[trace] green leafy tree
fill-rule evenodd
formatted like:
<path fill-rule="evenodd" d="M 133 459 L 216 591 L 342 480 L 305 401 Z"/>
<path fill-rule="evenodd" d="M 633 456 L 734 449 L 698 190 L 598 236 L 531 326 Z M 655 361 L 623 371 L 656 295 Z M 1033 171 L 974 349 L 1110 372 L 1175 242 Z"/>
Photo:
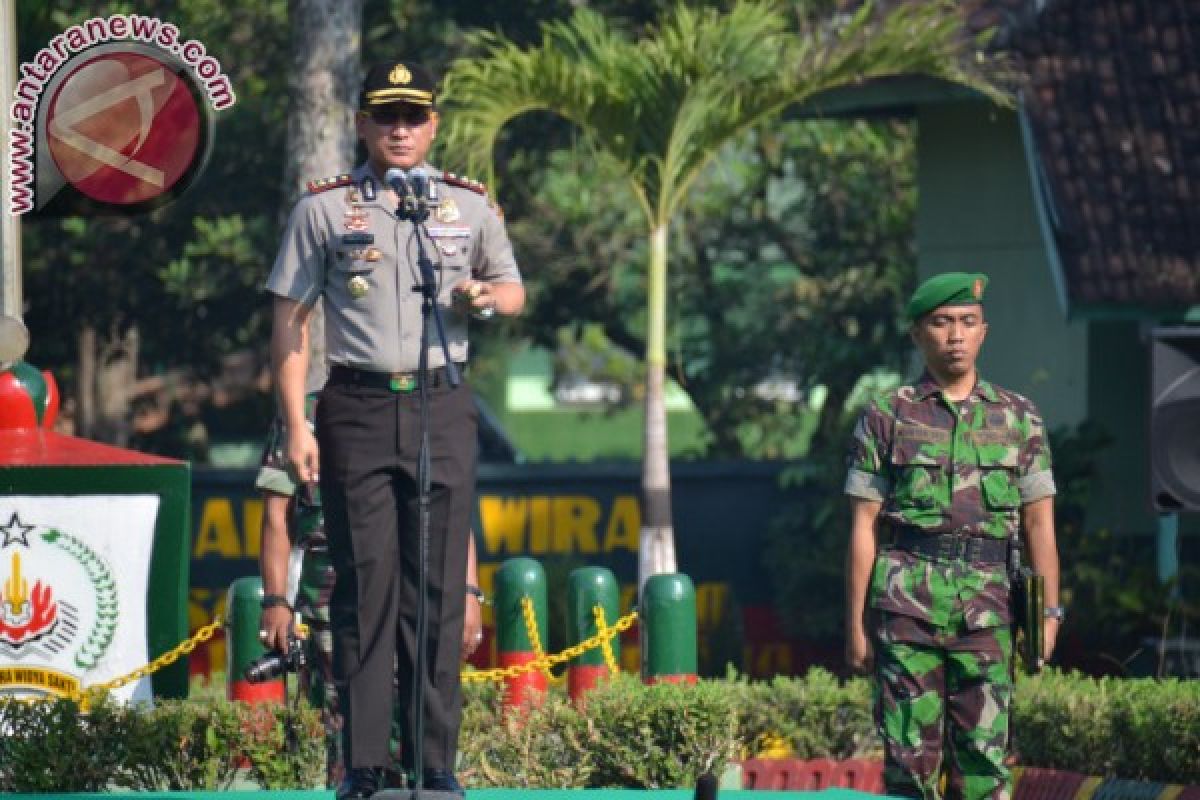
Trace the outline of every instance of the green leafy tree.
<path fill-rule="evenodd" d="M 898 311 L 914 277 L 915 154 L 912 126 L 898 122 L 777 120 L 730 144 L 697 183 L 692 199 L 677 219 L 668 295 L 674 299 L 669 370 L 705 421 L 709 439 L 703 455 L 710 458 L 793 458 L 840 444 L 837 422 L 847 394 L 863 374 L 877 368 L 900 369 L 908 347 Z M 584 147 L 554 151 L 532 180 L 506 190 L 520 210 L 510 215 L 510 233 L 524 261 L 538 266 L 529 276 L 531 306 L 523 329 L 539 344 L 557 351 L 556 376 L 581 376 L 621 387 L 623 400 L 636 400 L 643 371 L 627 354 L 643 350 L 644 315 L 640 265 L 644 259 L 639 211 L 614 168 L 599 160 L 594 171 L 579 171 L 590 155 Z"/>
<path fill-rule="evenodd" d="M 698 179 L 723 148 L 759 124 L 819 93 L 879 77 L 917 73 L 991 89 L 990 85 L 965 70 L 959 20 L 944 3 L 903 5 L 886 14 L 875 14 L 871 4 L 829 25 L 794 30 L 787 10 L 773 2 L 745 0 L 726 12 L 677 6 L 637 40 L 623 33 L 593 11 L 581 8 L 567 21 L 543 25 L 541 43 L 525 48 L 498 35 L 484 33 L 473 37 L 483 54 L 455 62 L 445 86 L 454 110 L 446 129 L 447 153 L 465 154 L 475 169 L 489 170 L 500 133 L 510 121 L 529 112 L 549 112 L 575 124 L 597 151 L 617 164 L 643 215 L 649 250 L 646 277 L 646 376 L 643 469 L 644 521 L 641 536 L 640 579 L 675 569 L 664 402 L 668 244 L 672 223 Z"/>
<path fill-rule="evenodd" d="M 23 226 L 26 320 L 31 332 L 30 362 L 55 370 L 75 410 L 76 433 L 118 443 L 136 442 L 130 429 L 130 405 L 136 380 L 146 373 L 193 366 L 199 374 L 211 374 L 232 350 L 265 348 L 267 310 L 259 292 L 264 266 L 278 241 L 273 219 L 280 202 L 280 178 L 282 174 L 288 18 L 285 0 L 258 0 L 233 6 L 212 0 L 148 0 L 136 3 L 79 3 L 67 10 L 32 1 L 18 3 L 19 58 L 27 60 L 66 27 L 94 17 L 134 11 L 179 25 L 182 36 L 202 42 L 218 58 L 237 95 L 236 105 L 218 114 L 214 148 L 201 179 L 176 202 L 137 217 L 49 217 L 28 219 Z"/>

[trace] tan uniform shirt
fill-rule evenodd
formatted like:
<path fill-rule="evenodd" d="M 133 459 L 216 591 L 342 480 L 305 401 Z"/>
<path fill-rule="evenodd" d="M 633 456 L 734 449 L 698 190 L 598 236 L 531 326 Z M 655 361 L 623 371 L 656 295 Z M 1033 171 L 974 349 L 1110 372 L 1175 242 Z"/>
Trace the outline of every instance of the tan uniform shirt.
<path fill-rule="evenodd" d="M 467 315 L 452 304 L 452 289 L 468 277 L 487 282 L 519 283 L 521 278 L 502 219 L 482 193 L 447 182 L 444 173 L 429 167 L 441 196 L 420 234 L 410 221 L 399 219 L 386 200 L 383 181 L 363 164 L 345 181 L 334 181 L 335 188 L 311 190 L 294 207 L 276 260 L 266 283 L 267 290 L 310 306 L 323 297 L 328 363 L 381 372 L 409 372 L 418 369 L 422 321 L 417 239 L 419 234 L 438 280 L 438 296 L 451 359 L 459 363 L 468 359 Z M 429 334 L 429 365 L 436 368 L 445 362 L 435 328 Z"/>

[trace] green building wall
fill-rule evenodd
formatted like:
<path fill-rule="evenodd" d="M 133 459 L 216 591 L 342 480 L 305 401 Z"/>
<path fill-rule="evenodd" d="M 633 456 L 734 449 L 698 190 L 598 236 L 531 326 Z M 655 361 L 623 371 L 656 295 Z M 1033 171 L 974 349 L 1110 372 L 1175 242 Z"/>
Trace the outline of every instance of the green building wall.
<path fill-rule="evenodd" d="M 985 377 L 1031 398 L 1039 405 L 1048 427 L 1075 426 L 1087 418 L 1101 425 L 1114 441 L 1099 457 L 1099 473 L 1092 486 L 1088 529 L 1106 528 L 1121 534 L 1153 534 L 1158 523 L 1148 501 L 1148 420 L 1149 372 L 1146 321 L 1069 318 L 1061 300 L 1039 220 L 1017 114 L 978 102 L 951 102 L 921 106 L 918 111 L 918 200 L 917 223 L 918 271 L 921 278 L 946 270 L 983 271 L 991 277 L 986 303 L 990 334 L 979 363 Z M 1183 519 L 1181 529 L 1185 534 L 1200 529 L 1200 519 Z"/>
<path fill-rule="evenodd" d="M 918 205 L 916 229 L 920 278 L 947 270 L 982 271 L 991 277 L 985 302 L 990 334 L 979 363 L 984 377 L 1031 398 L 1040 408 L 1048 426 L 1076 425 L 1087 416 L 1087 327 L 1081 323 L 1068 323 L 1060 306 L 1036 216 L 1016 114 L 975 103 L 955 103 L 921 107 L 918 116 Z"/>

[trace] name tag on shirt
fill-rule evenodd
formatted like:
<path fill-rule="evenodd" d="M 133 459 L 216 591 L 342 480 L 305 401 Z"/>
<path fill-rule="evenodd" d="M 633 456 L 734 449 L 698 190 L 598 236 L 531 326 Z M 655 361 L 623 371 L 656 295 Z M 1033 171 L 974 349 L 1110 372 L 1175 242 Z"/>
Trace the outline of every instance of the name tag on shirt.
<path fill-rule="evenodd" d="M 471 232 L 470 226 L 461 226 L 441 225 L 439 226 L 429 226 L 427 229 L 431 238 L 470 238 Z"/>

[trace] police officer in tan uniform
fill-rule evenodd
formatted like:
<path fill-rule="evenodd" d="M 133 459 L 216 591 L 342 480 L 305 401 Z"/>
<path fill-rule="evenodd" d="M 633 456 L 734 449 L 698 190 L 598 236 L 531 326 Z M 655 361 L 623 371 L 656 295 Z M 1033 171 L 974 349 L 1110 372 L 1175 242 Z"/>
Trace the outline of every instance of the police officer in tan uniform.
<path fill-rule="evenodd" d="M 418 541 L 417 458 L 420 441 L 418 369 L 422 328 L 418 235 L 438 274 L 437 301 L 443 316 L 450 359 L 463 368 L 468 358 L 467 323 L 470 316 L 520 313 L 526 294 L 501 217 L 480 185 L 439 171 L 424 162 L 438 127 L 433 76 L 417 63 L 395 62 L 372 66 L 364 80 L 355 127 L 369 158 L 351 173 L 313 182 L 293 210 L 266 288 L 275 295 L 272 361 L 287 431 L 286 460 L 301 482 L 320 482 L 330 550 L 337 576 L 330 607 L 334 644 L 334 673 L 342 703 L 347 777 L 338 791 L 338 798 L 365 798 L 376 792 L 388 754 L 394 657 L 405 717 L 403 762 L 412 771 L 415 710 L 409 696 L 416 658 Z M 453 772 L 461 710 L 459 671 L 468 535 L 474 489 L 477 414 L 468 384 L 450 387 L 438 335 L 431 332 L 428 348 L 432 493 L 428 564 L 428 623 L 422 777 L 426 788 L 461 791 Z M 307 317 L 318 297 L 324 301 L 329 378 L 318 403 L 315 438 L 305 423 L 304 385 L 309 351 Z M 400 200 L 385 180 L 389 169 L 411 170 L 419 165 L 434 177 L 437 198 L 422 229 L 395 214 Z"/>

